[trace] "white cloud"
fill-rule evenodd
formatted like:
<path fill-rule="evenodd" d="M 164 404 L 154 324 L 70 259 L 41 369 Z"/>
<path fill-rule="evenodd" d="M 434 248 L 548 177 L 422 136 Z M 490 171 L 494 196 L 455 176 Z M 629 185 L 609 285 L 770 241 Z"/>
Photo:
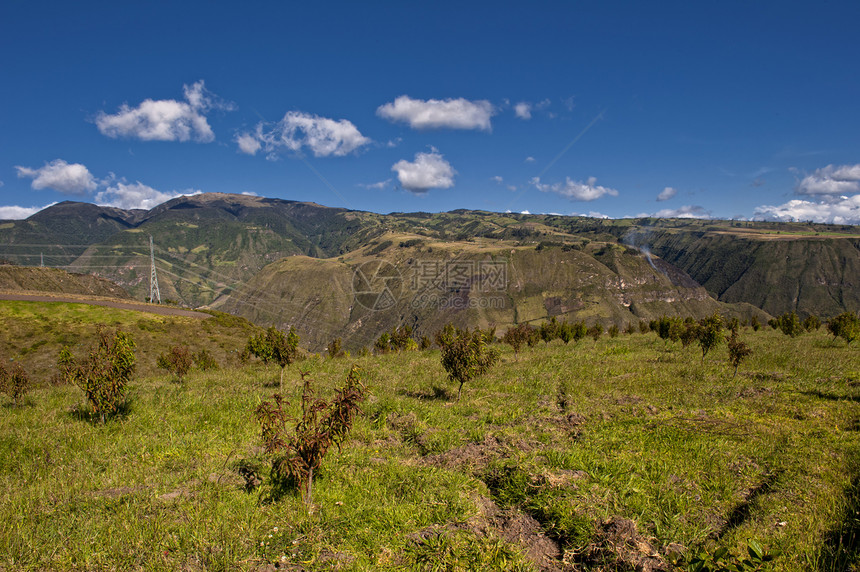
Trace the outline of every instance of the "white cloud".
<path fill-rule="evenodd" d="M 521 210 L 519 214 L 525 215 L 529 215 L 531 214 L 530 211 L 526 210 L 523 210 L 522 212 Z"/>
<path fill-rule="evenodd" d="M 503 177 L 497 175 L 492 177 L 489 179 L 499 184 L 503 184 L 504 180 Z"/>
<path fill-rule="evenodd" d="M 802 195 L 845 195 L 860 192 L 860 164 L 839 166 L 829 165 L 815 171 L 801 180 L 796 187 L 796 193 Z"/>
<path fill-rule="evenodd" d="M 16 166 L 19 178 L 32 178 L 31 188 L 37 190 L 48 188 L 58 191 L 64 194 L 83 195 L 96 189 L 98 184 L 85 165 L 76 163 L 70 164 L 61 159 L 56 159 L 38 169 Z"/>
<path fill-rule="evenodd" d="M 818 202 L 797 199 L 778 206 L 771 206 L 765 205 L 757 207 L 754 211 L 754 219 L 789 221 L 795 220 L 802 221 L 811 220 L 818 223 L 845 224 L 860 224 L 860 193 L 852 196 L 844 196 L 834 200 L 826 200 Z"/>
<path fill-rule="evenodd" d="M 243 133 L 236 138 L 240 151 L 252 155 L 263 148 L 270 156 L 282 148 L 298 153 L 302 147 L 308 147 L 315 157 L 336 156 L 344 156 L 371 142 L 371 140 L 361 134 L 354 124 L 345 119 L 335 120 L 297 111 L 291 111 L 286 113 L 282 120 L 271 126 L 261 123 L 257 125 L 255 133 Z"/>
<path fill-rule="evenodd" d="M 645 214 L 640 216 L 662 218 L 682 218 L 705 219 L 711 219 L 710 212 L 701 206 L 691 205 L 686 205 L 676 209 L 662 209 L 651 215 Z"/>
<path fill-rule="evenodd" d="M 495 108 L 488 100 L 470 101 L 463 98 L 440 100 L 433 99 L 427 100 L 412 99 L 408 96 L 404 95 L 396 98 L 393 103 L 384 104 L 377 109 L 377 115 L 391 121 L 398 121 L 408 123 L 413 129 L 437 129 L 441 128 L 458 129 L 478 129 L 487 131 L 491 130 L 491 118 L 495 113 Z"/>
<path fill-rule="evenodd" d="M 240 151 L 245 154 L 254 155 L 261 149 L 262 145 L 256 137 L 248 133 L 244 133 L 237 136 L 235 140 L 237 143 Z"/>
<path fill-rule="evenodd" d="M 656 201 L 665 201 L 670 199 L 674 197 L 677 193 L 677 189 L 670 187 L 665 187 L 658 195 Z"/>
<path fill-rule="evenodd" d="M 529 163 L 535 162 L 536 160 L 534 157 L 530 156 L 528 156 L 524 161 L 524 162 Z"/>
<path fill-rule="evenodd" d="M 128 210 L 133 209 L 143 209 L 148 210 L 171 199 L 185 195 L 196 195 L 202 192 L 190 190 L 183 192 L 162 192 L 139 182 L 128 184 L 124 182 L 117 182 L 103 191 L 96 194 L 94 198 L 96 203 L 103 206 L 110 206 Z"/>
<path fill-rule="evenodd" d="M 133 108 L 124 103 L 116 114 L 99 113 L 96 118 L 96 125 L 102 134 L 112 138 L 124 137 L 135 138 L 145 141 L 183 141 L 212 142 L 215 137 L 205 115 L 210 109 L 234 110 L 233 104 L 225 102 L 205 89 L 202 79 L 190 86 L 184 84 L 183 89 L 186 101 L 145 99 L 139 106 Z"/>
<path fill-rule="evenodd" d="M 43 207 L 31 207 L 9 206 L 0 206 L 0 220 L 23 220 L 38 212 L 57 203 L 52 203 Z"/>
<path fill-rule="evenodd" d="M 358 186 L 366 189 L 373 190 L 382 190 L 388 188 L 392 182 L 390 178 L 383 181 L 378 182 L 374 183 L 366 184 L 359 183 Z"/>
<path fill-rule="evenodd" d="M 590 177 L 585 183 L 573 180 L 567 176 L 565 183 L 545 184 L 541 183 L 539 177 L 534 177 L 530 182 L 538 189 L 544 192 L 553 192 L 571 200 L 586 201 L 590 201 L 595 200 L 607 195 L 614 196 L 618 196 L 618 191 L 611 188 L 596 185 L 596 177 Z"/>
<path fill-rule="evenodd" d="M 532 104 L 525 102 L 519 102 L 514 107 L 515 113 L 518 118 L 525 120 L 531 119 L 531 112 Z"/>
<path fill-rule="evenodd" d="M 422 193 L 434 188 L 446 189 L 453 186 L 456 172 L 443 156 L 434 149 L 429 153 L 416 153 L 414 163 L 402 160 L 394 164 L 390 170 L 397 172 L 398 181 L 403 188 L 414 193 Z"/>

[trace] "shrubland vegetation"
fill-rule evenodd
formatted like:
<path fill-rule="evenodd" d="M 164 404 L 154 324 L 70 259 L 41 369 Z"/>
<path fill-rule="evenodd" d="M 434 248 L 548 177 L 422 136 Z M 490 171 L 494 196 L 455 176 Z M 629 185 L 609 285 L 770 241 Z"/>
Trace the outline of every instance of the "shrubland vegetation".
<path fill-rule="evenodd" d="M 266 363 L 225 362 L 224 367 L 188 369 L 180 385 L 163 375 L 130 376 L 143 354 L 146 330 L 102 329 L 88 353 L 64 351 L 55 383 L 37 378 L 23 404 L 4 404 L 0 432 L 0 569 L 183 569 L 254 570 L 284 569 L 559 570 L 848 570 L 858 565 L 860 450 L 860 357 L 850 315 L 828 321 L 828 332 L 814 328 L 794 337 L 773 329 L 758 331 L 715 315 L 699 321 L 668 318 L 585 341 L 579 325 L 558 321 L 509 329 L 497 345 L 494 331 L 444 328 L 437 337 L 438 350 L 409 351 L 409 342 L 390 344 L 406 330 L 389 332 L 387 350 L 347 360 L 308 355 L 294 369 L 282 366 L 280 394 L 272 397 Z M 99 412 L 88 391 L 82 395 L 76 385 L 108 388 L 121 410 L 104 407 L 97 423 L 88 423 L 78 408 L 82 399 Z M 237 350 L 270 336 L 253 329 L 234 342 Z M 93 383 L 116 373 L 121 383 Z M 343 446 L 339 455 L 326 455 L 331 446 Z"/>
<path fill-rule="evenodd" d="M 60 352 L 57 364 L 61 383 L 74 384 L 82 390 L 93 413 L 99 417 L 103 424 L 108 416 L 113 415 L 126 406 L 126 391 L 136 366 L 134 351 L 135 345 L 128 333 L 117 330 L 111 335 L 106 328 L 100 327 L 97 333 L 98 340 L 96 345 L 84 356 L 76 358 L 66 346 Z"/>
<path fill-rule="evenodd" d="M 28 374 L 19 363 L 15 363 L 8 367 L 0 360 L 0 391 L 8 395 L 13 401 L 14 405 L 20 405 L 25 394 L 30 390 L 32 383 Z"/>

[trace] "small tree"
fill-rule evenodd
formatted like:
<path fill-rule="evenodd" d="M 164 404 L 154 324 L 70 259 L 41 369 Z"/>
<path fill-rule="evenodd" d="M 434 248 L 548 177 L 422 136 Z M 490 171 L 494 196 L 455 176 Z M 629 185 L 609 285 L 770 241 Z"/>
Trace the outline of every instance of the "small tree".
<path fill-rule="evenodd" d="M 746 359 L 752 352 L 751 348 L 738 338 L 737 330 L 733 331 L 728 341 L 729 360 L 734 369 L 733 378 L 736 377 L 737 371 L 740 363 Z"/>
<path fill-rule="evenodd" d="M 619 329 L 617 325 L 613 324 L 612 324 L 608 330 L 608 334 L 610 338 L 614 338 L 618 336 L 619 334 Z"/>
<path fill-rule="evenodd" d="M 32 383 L 28 375 L 21 365 L 16 362 L 9 370 L 0 361 L 0 391 L 7 394 L 13 401 L 16 406 L 20 405 L 21 400 L 26 393 L 31 389 Z"/>
<path fill-rule="evenodd" d="M 487 372 L 497 359 L 498 355 L 496 351 L 488 347 L 484 337 L 480 330 L 473 332 L 456 328 L 451 323 L 437 334 L 437 342 L 441 349 L 441 362 L 450 379 L 459 383 L 457 400 L 459 401 L 463 385 L 467 382 Z"/>
<path fill-rule="evenodd" d="M 733 333 L 738 331 L 741 326 L 740 320 L 736 317 L 732 317 L 724 320 L 724 324 L 727 329 Z"/>
<path fill-rule="evenodd" d="M 509 328 L 505 333 L 502 339 L 503 342 L 511 346 L 515 352 L 515 358 L 518 359 L 518 353 L 524 344 L 526 344 L 533 333 L 534 328 L 529 323 L 522 323 L 514 327 Z"/>
<path fill-rule="evenodd" d="M 804 332 L 804 329 L 796 313 L 792 311 L 784 314 L 778 318 L 778 327 L 784 334 L 793 338 L 798 336 Z"/>
<path fill-rule="evenodd" d="M 400 352 L 405 350 L 409 350 L 417 348 L 417 345 L 412 338 L 412 326 L 404 325 L 393 329 L 389 335 L 389 342 L 391 349 Z"/>
<path fill-rule="evenodd" d="M 181 384 L 184 377 L 192 367 L 193 361 L 191 353 L 187 345 L 178 345 L 170 348 L 168 352 L 158 356 L 156 363 L 157 367 L 164 369 L 176 376 Z"/>
<path fill-rule="evenodd" d="M 696 322 L 691 320 L 690 322 L 685 322 L 683 326 L 683 330 L 680 335 L 680 339 L 683 348 L 687 348 L 689 345 L 697 340 L 699 335 L 699 324 Z"/>
<path fill-rule="evenodd" d="M 116 413 L 124 399 L 126 388 L 135 370 L 134 342 L 128 334 L 118 330 L 111 336 L 105 328 L 99 328 L 97 346 L 91 350 L 86 358 L 78 360 L 71 353 L 68 347 L 64 347 L 60 353 L 58 364 L 61 378 L 67 382 L 73 383 L 83 390 L 94 413 L 99 415 L 103 424 L 107 415 Z"/>
<path fill-rule="evenodd" d="M 283 382 L 284 369 L 299 358 L 298 344 L 300 339 L 293 326 L 287 334 L 272 326 L 263 333 L 249 339 L 244 352 L 255 355 L 266 364 L 270 361 L 277 363 L 281 369 L 279 387 Z"/>
<path fill-rule="evenodd" d="M 573 340 L 576 344 L 580 340 L 584 338 L 588 335 L 588 329 L 583 319 L 579 322 L 572 324 L 573 334 Z"/>
<path fill-rule="evenodd" d="M 340 337 L 337 337 L 330 342 L 327 347 L 328 356 L 331 358 L 336 358 L 341 357 L 345 354 L 342 348 L 342 341 Z"/>
<path fill-rule="evenodd" d="M 559 328 L 559 337 L 563 342 L 566 345 L 574 339 L 574 328 L 571 324 L 566 321 L 560 323 Z"/>
<path fill-rule="evenodd" d="M 849 345 L 860 337 L 860 319 L 854 314 L 850 312 L 845 312 L 828 321 L 827 326 L 828 330 L 835 338 L 842 337 Z"/>
<path fill-rule="evenodd" d="M 374 342 L 374 349 L 377 354 L 383 354 L 388 353 L 391 349 L 391 335 L 387 332 L 383 332 L 378 339 Z"/>
<path fill-rule="evenodd" d="M 707 353 L 723 341 L 723 319 L 717 312 L 711 316 L 700 320 L 697 332 L 697 340 L 702 350 L 702 364 Z"/>
<path fill-rule="evenodd" d="M 195 366 L 202 371 L 218 369 L 218 363 L 210 353 L 204 348 L 192 355 Z"/>
<path fill-rule="evenodd" d="M 559 325 L 556 317 L 552 317 L 550 321 L 542 323 L 539 328 L 539 337 L 547 344 L 560 336 Z"/>
<path fill-rule="evenodd" d="M 662 316 L 656 321 L 655 330 L 660 338 L 667 341 L 676 342 L 680 340 L 685 329 L 684 321 L 677 317 L 664 316 Z"/>
<path fill-rule="evenodd" d="M 587 334 L 593 338 L 595 342 L 599 340 L 604 331 L 603 327 L 600 323 L 596 323 L 587 330 Z"/>
<path fill-rule="evenodd" d="M 755 332 L 759 331 L 761 327 L 760 321 L 759 321 L 758 317 L 754 315 L 750 320 L 750 325 Z"/>
<path fill-rule="evenodd" d="M 345 440 L 360 409 L 359 403 L 365 399 L 366 389 L 361 383 L 359 369 L 354 365 L 347 376 L 346 384 L 338 390 L 331 401 L 316 399 L 310 378 L 303 372 L 302 414 L 300 419 L 291 419 L 283 408 L 290 405 L 278 394 L 273 395 L 272 400 L 262 402 L 255 410 L 256 419 L 261 424 L 264 451 L 271 461 L 273 479 L 277 487 L 294 485 L 299 489 L 305 504 L 312 505 L 313 479 L 330 447 L 334 444 L 339 449 Z M 287 427 L 292 422 L 294 426 L 291 434 Z"/>
<path fill-rule="evenodd" d="M 803 323 L 803 327 L 807 332 L 811 332 L 817 330 L 821 327 L 821 323 L 820 319 L 816 316 L 811 314 L 804 319 Z"/>

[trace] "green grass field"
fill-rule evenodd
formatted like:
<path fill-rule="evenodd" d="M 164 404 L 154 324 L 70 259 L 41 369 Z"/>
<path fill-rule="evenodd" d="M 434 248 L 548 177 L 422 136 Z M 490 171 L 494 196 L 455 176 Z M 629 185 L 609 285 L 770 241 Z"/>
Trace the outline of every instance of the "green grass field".
<path fill-rule="evenodd" d="M 76 387 L 39 385 L 19 407 L 0 394 L 0 570 L 507 570 L 631 570 L 647 557 L 669 569 L 668 554 L 682 545 L 688 554 L 721 546 L 743 554 L 750 540 L 782 553 L 773 570 L 851 570 L 857 567 L 860 496 L 860 348 L 834 342 L 823 331 L 791 339 L 770 329 L 742 334 L 754 352 L 733 379 L 725 344 L 708 354 L 703 366 L 698 348 L 667 345 L 654 334 L 625 335 L 566 346 L 557 341 L 515 354 L 504 345 L 500 361 L 487 375 L 466 385 L 460 402 L 440 366 L 438 350 L 335 360 L 313 357 L 289 368 L 282 391 L 295 407 L 300 397 L 299 370 L 310 371 L 325 396 L 344 380 L 352 363 L 360 365 L 371 394 L 341 453 L 331 451 L 315 484 L 314 505 L 306 508 L 297 493 L 276 496 L 269 486 L 253 409 L 274 392 L 279 369 L 257 365 L 188 375 L 182 385 L 163 374 L 135 379 L 127 411 L 103 425 L 88 420 L 82 393 Z M 246 488 L 248 470 L 256 473 L 263 484 Z M 146 329 L 130 327 L 133 338 Z"/>

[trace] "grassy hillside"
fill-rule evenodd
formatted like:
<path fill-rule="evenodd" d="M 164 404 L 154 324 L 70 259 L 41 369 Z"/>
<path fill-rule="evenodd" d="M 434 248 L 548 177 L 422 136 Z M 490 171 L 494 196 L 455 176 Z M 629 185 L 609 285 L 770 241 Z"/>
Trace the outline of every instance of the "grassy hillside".
<path fill-rule="evenodd" d="M 45 257 L 45 264 L 96 274 L 117 282 L 140 301 L 149 295 L 149 235 L 154 236 L 162 297 L 193 307 L 220 302 L 246 286 L 266 266 L 284 257 L 298 255 L 323 260 L 361 257 L 393 236 L 408 236 L 428 243 L 493 244 L 498 249 L 519 248 L 578 249 L 616 272 L 607 245 L 656 254 L 664 261 L 659 272 L 670 275 L 682 273 L 704 286 L 712 297 L 726 303 L 749 303 L 773 315 L 791 311 L 828 315 L 860 310 L 860 233 L 856 226 L 651 218 L 610 220 L 554 215 L 529 215 L 460 210 L 444 213 L 393 213 L 385 215 L 322 206 L 317 204 L 220 193 L 208 193 L 174 199 L 149 211 L 124 211 L 80 203 L 62 203 L 48 208 L 26 220 L 0 222 L 0 257 L 21 264 L 36 265 Z M 259 290 L 259 282 L 270 282 L 274 275 L 269 270 L 249 289 Z M 625 312 L 608 309 L 604 319 L 619 319 Z M 247 297 L 235 303 L 248 304 Z M 325 289 L 325 281 L 314 286 Z M 287 320 L 301 320 L 300 314 Z"/>
<path fill-rule="evenodd" d="M 676 233 L 655 233 L 652 239 L 652 248 L 668 261 L 685 270 L 722 301 L 731 302 L 745 301 L 776 315 L 791 310 L 802 315 L 834 316 L 847 308 L 855 312 L 860 306 L 860 238 L 826 238 L 818 236 L 788 237 L 772 234 L 733 234 L 713 233 L 691 242 L 690 236 Z"/>
<path fill-rule="evenodd" d="M 293 492 L 273 496 L 252 410 L 274 391 L 275 369 L 258 366 L 190 375 L 181 386 L 164 374 L 136 379 L 128 412 L 104 425 L 89 423 L 79 413 L 81 391 L 67 386 L 39 388 L 18 408 L 4 400 L 0 417 L 0 569 L 305 570 L 631 570 L 640 565 L 668 571 L 672 553 L 726 548 L 743 555 L 749 540 L 782 552 L 774 571 L 845 570 L 858 564 L 858 391 L 860 352 L 817 332 L 792 339 L 770 330 L 742 335 L 754 352 L 732 379 L 724 345 L 702 358 L 697 349 L 664 344 L 654 334 L 621 336 L 566 346 L 557 341 L 514 355 L 504 346 L 500 362 L 484 377 L 466 385 L 462 400 L 454 402 L 455 386 L 445 378 L 436 350 L 351 359 L 310 359 L 290 368 L 284 392 L 297 412 L 299 370 L 309 371 L 324 397 L 343 381 L 352 362 L 357 363 L 372 394 L 341 452 L 331 451 L 315 484 L 315 503 L 309 510 Z M 130 328 L 136 340 L 147 331 Z"/>
<path fill-rule="evenodd" d="M 721 305 L 687 275 L 653 256 L 651 262 L 637 250 L 610 242 L 577 243 L 575 249 L 558 246 L 519 246 L 517 242 L 482 239 L 467 241 L 439 241 L 412 234 L 388 232 L 363 248 L 332 260 L 292 256 L 269 265 L 237 291 L 214 302 L 213 307 L 263 325 L 273 324 L 282 329 L 295 326 L 312 351 L 320 351 L 338 336 L 350 350 L 370 346 L 382 332 L 405 324 L 413 327 L 417 335 L 431 336 L 449 322 L 462 327 L 497 327 L 500 332 L 517 323 L 538 324 L 551 318 L 625 327 L 666 314 L 701 317 L 717 311 L 746 320 L 755 315 L 764 323 L 770 316 L 747 304 Z M 391 290 L 390 304 L 372 297 L 387 288 Z M 374 278 L 380 270 L 391 275 Z M 370 282 L 363 285 L 363 273 Z"/>
<path fill-rule="evenodd" d="M 140 375 L 151 375 L 159 372 L 156 366 L 157 357 L 175 345 L 187 345 L 195 352 L 206 349 L 221 366 L 236 366 L 239 353 L 250 335 L 259 329 L 241 318 L 217 313 L 204 319 L 178 316 L 164 316 L 151 313 L 74 303 L 18 301 L 0 300 L 0 321 L 3 325 L 3 331 L 0 335 L 0 359 L 21 363 L 38 384 L 48 384 L 56 372 L 56 363 L 60 350 L 68 345 L 74 354 L 82 356 L 96 342 L 96 328 L 100 325 L 130 333 L 137 344 L 137 370 Z"/>
<path fill-rule="evenodd" d="M 8 265 L 0 265 L 0 292 L 41 292 L 57 294 L 76 294 L 92 296 L 101 296 L 119 299 L 130 299 L 129 294 L 116 284 L 104 279 L 88 274 L 75 274 L 52 268 L 42 267 L 27 267 Z"/>

